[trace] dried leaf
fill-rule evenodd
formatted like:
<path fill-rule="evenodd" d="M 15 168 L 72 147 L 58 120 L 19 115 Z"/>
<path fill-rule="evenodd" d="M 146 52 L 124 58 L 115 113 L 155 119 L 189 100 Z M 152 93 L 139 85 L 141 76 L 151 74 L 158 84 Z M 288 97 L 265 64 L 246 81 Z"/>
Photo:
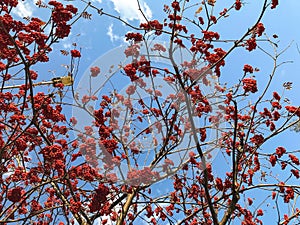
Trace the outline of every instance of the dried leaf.
<path fill-rule="evenodd" d="M 69 51 L 65 50 L 60 50 L 61 54 L 65 56 L 69 55 Z"/>
<path fill-rule="evenodd" d="M 91 20 L 91 18 L 92 14 L 87 13 L 89 12 L 84 11 L 81 15 L 84 19 L 88 19 Z"/>
<path fill-rule="evenodd" d="M 285 98 L 284 101 L 285 103 L 290 104 L 291 104 L 291 101 L 287 98 Z"/>
<path fill-rule="evenodd" d="M 41 1 L 43 0 L 38 0 L 36 3 L 36 5 L 40 8 L 49 8 L 47 4 L 46 6 L 46 4 Z"/>
<path fill-rule="evenodd" d="M 208 4 L 212 6 L 214 6 L 214 5 L 216 2 L 216 0 L 208 0 Z"/>
<path fill-rule="evenodd" d="M 197 14 L 201 13 L 202 9 L 203 9 L 201 5 L 195 12 L 195 14 Z"/>
<path fill-rule="evenodd" d="M 283 85 L 284 88 L 288 90 L 291 90 L 292 88 L 292 82 L 285 82 Z"/>
<path fill-rule="evenodd" d="M 27 17 L 23 17 L 23 19 L 24 19 L 28 22 L 30 22 L 31 19 L 28 15 Z"/>

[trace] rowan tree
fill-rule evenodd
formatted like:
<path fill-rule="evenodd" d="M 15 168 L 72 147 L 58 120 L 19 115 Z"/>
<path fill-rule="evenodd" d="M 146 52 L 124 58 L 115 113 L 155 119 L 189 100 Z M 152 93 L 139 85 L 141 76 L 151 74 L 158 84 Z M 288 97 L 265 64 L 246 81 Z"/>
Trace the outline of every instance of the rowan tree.
<path fill-rule="evenodd" d="M 237 15 L 244 19 L 248 18 L 241 11 L 248 6 L 245 1 L 233 0 L 224 2 L 215 0 L 194 1 L 190 0 L 167 1 L 162 4 L 164 18 L 148 19 L 137 1 L 143 21 L 137 25 L 107 12 L 94 2 L 76 1 L 36 1 L 36 7 L 48 18 L 27 17 L 20 21 L 13 13 L 18 4 L 18 0 L 1 0 L 0 5 L 0 69 L 2 81 L 0 99 L 0 157 L 1 161 L 0 198 L 0 224 L 167 224 L 241 224 L 245 225 L 273 223 L 282 224 L 297 224 L 299 213 L 297 197 L 299 193 L 299 150 L 286 148 L 280 141 L 283 132 L 287 132 L 299 122 L 300 108 L 286 99 L 284 93 L 291 88 L 292 82 L 285 82 L 281 89 L 274 89 L 278 67 L 289 65 L 280 59 L 287 49 L 279 47 L 277 34 L 269 34 L 262 20 L 267 12 L 275 14 L 279 1 L 261 0 L 261 10 L 254 12 L 256 19 L 239 34 L 232 39 L 223 39 L 220 27 L 231 22 L 222 23 Z M 75 42 L 71 50 L 63 49 L 58 50 L 67 60 L 64 76 L 46 77 L 46 72 L 37 70 L 40 65 L 49 66 L 57 53 L 51 54 L 59 42 L 71 35 L 72 27 L 86 19 L 91 27 L 96 16 L 103 18 L 112 18 L 128 27 L 129 31 L 124 35 L 125 47 L 117 48 L 106 56 L 113 62 L 113 57 L 124 57 L 118 65 L 108 64 L 102 67 L 101 58 L 89 67 L 84 78 L 80 72 L 80 59 L 86 56 Z M 264 65 L 251 65 L 251 58 L 259 54 L 274 65 L 266 69 L 260 70 Z M 228 65 L 229 58 L 237 54 L 249 56 L 233 64 Z M 228 66 L 237 68 L 234 75 L 225 70 Z"/>

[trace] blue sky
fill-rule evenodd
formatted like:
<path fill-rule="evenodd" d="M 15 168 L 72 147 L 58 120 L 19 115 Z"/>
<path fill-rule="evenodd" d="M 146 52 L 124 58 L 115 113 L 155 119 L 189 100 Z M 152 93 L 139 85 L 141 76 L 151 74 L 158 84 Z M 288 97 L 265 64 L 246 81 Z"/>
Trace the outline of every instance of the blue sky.
<path fill-rule="evenodd" d="M 55 76 L 61 76 L 65 71 L 63 64 L 68 64 L 69 57 L 61 56 L 59 51 L 63 49 L 69 50 L 73 48 L 72 43 L 77 42 L 77 48 L 81 48 L 82 56 L 79 69 L 78 78 L 81 78 L 98 57 L 105 54 L 112 49 L 124 44 L 124 34 L 132 30 L 114 19 L 95 14 L 90 8 L 88 12 L 93 14 L 91 20 L 82 20 L 75 24 L 70 37 L 55 45 L 50 63 L 36 67 L 36 69 L 43 73 L 42 80 L 48 80 Z M 289 81 L 293 82 L 293 89 L 285 93 L 295 106 L 300 104 L 299 92 L 300 88 L 300 54 L 297 50 L 297 43 L 300 47 L 299 16 L 300 0 L 290 0 L 288 1 L 281 1 L 278 7 L 274 10 L 268 11 L 262 21 L 265 25 L 267 34 L 271 37 L 274 33 L 279 36 L 278 41 L 279 50 L 282 50 L 292 43 L 291 47 L 285 52 L 279 60 L 282 61 L 293 61 L 293 63 L 286 64 L 279 68 L 270 92 L 270 95 L 275 88 L 280 94 L 283 82 Z M 235 82 L 234 78 L 239 77 L 244 64 L 247 63 L 260 68 L 260 72 L 256 75 L 258 79 L 263 81 L 270 72 L 272 67 L 272 61 L 262 53 L 258 52 L 251 53 L 238 49 L 229 56 L 226 62 L 226 66 L 223 70 L 221 81 Z M 221 39 L 237 39 L 250 26 L 251 26 L 257 17 L 257 12 L 261 8 L 260 1 L 253 1 L 249 0 L 245 7 L 241 8 L 241 12 L 234 12 L 225 20 L 216 25 L 221 34 Z M 109 13 L 119 16 L 123 19 L 137 25 L 144 19 L 137 8 L 136 0 L 110 0 L 104 1 L 95 0 L 91 3 Z M 170 1 L 145 0 L 141 0 L 140 3 L 147 18 L 152 19 L 162 18 L 163 14 L 163 3 Z M 25 16 L 41 16 L 45 18 L 47 9 L 37 9 L 34 5 L 34 1 L 28 0 L 25 2 L 19 1 L 18 11 L 13 12 L 21 18 Z M 300 134 L 290 133 L 276 137 L 275 142 L 265 144 L 265 148 L 271 149 L 278 144 L 285 146 L 290 150 L 299 148 L 299 144 L 295 141 L 290 141 L 291 138 L 298 140 Z M 83 5 L 79 0 L 73 1 L 61 1 L 66 4 L 74 4 L 82 7 Z M 222 8 L 222 0 L 217 0 L 217 7 Z M 267 49 L 271 49 L 265 45 Z"/>

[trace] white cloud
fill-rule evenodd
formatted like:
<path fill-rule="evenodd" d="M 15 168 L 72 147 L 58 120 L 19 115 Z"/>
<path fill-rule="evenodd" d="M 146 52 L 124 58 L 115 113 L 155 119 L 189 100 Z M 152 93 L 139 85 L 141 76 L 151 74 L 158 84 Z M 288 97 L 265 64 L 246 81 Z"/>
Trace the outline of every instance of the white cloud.
<path fill-rule="evenodd" d="M 110 37 L 111 42 L 118 41 L 116 40 L 120 40 L 124 39 L 122 37 L 117 35 L 113 33 L 113 24 L 110 24 L 109 28 L 108 26 L 108 30 L 106 34 Z"/>
<path fill-rule="evenodd" d="M 72 45 L 71 43 L 64 43 L 63 46 L 65 49 L 70 49 Z"/>
<path fill-rule="evenodd" d="M 13 13 L 14 13 L 20 17 L 22 18 L 25 17 L 31 17 L 33 12 L 33 8 L 32 8 L 31 4 L 30 4 L 27 2 L 19 1 L 17 7 L 14 9 Z"/>
<path fill-rule="evenodd" d="M 134 20 L 145 21 L 145 19 L 143 15 L 139 10 L 138 4 L 137 0 L 110 0 L 112 1 L 114 5 L 114 9 L 119 13 L 122 19 L 129 20 Z M 141 9 L 148 20 L 152 18 L 152 12 L 148 5 L 143 0 L 139 0 L 140 5 Z"/>

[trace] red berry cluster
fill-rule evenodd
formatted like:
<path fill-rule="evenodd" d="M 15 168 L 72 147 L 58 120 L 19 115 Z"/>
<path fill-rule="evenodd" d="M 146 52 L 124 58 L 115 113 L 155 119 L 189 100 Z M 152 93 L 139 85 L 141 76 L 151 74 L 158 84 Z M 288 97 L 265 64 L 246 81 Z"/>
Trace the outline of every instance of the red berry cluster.
<path fill-rule="evenodd" d="M 139 33 L 135 33 L 132 32 L 128 33 L 125 35 L 126 39 L 126 41 L 131 40 L 132 40 L 136 43 L 137 42 L 141 42 L 143 40 L 143 36 Z"/>
<path fill-rule="evenodd" d="M 257 87 L 257 83 L 255 79 L 251 78 L 245 78 L 242 80 L 243 84 L 243 88 L 245 91 L 246 92 L 250 92 L 254 93 L 258 91 Z"/>
<path fill-rule="evenodd" d="M 77 8 L 71 5 L 67 5 L 65 8 L 62 3 L 55 1 L 51 1 L 47 4 L 54 6 L 53 13 L 52 11 L 52 16 L 53 24 L 54 22 L 56 28 L 55 35 L 59 38 L 63 38 L 68 36 L 70 32 L 71 28 L 71 26 L 67 24 L 68 21 L 72 19 L 74 13 L 74 16 L 77 12 Z"/>
<path fill-rule="evenodd" d="M 150 21 L 146 23 L 142 23 L 141 22 L 140 27 L 146 30 L 147 31 L 155 30 L 155 34 L 158 35 L 162 34 L 163 26 L 164 25 L 158 22 L 160 21 L 156 20 L 152 20 L 154 21 Z"/>

